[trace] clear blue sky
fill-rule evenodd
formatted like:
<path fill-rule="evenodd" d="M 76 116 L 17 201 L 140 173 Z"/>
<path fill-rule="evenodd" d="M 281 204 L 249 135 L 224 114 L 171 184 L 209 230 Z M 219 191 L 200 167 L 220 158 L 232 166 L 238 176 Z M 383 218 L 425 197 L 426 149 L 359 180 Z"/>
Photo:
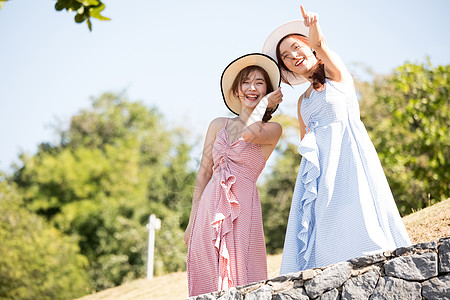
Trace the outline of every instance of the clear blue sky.
<path fill-rule="evenodd" d="M 221 97 L 219 83 L 221 73 L 230 61 L 243 54 L 260 51 L 266 37 L 274 28 L 288 21 L 300 18 L 299 4 L 319 14 L 321 25 L 330 47 L 339 54 L 356 76 L 363 76 L 362 71 L 354 66 L 359 62 L 380 73 L 387 73 L 406 62 L 422 63 L 428 55 L 434 64 L 450 64 L 450 52 L 450 0 L 393 0 L 366 1 L 306 0 L 301 2 L 292 0 L 212 0 L 194 1 L 104 0 L 107 7 L 103 14 L 113 20 L 107 22 L 93 21 L 93 31 L 89 32 L 86 25 L 73 22 L 73 13 L 55 12 L 53 0 L 13 0 L 6 3 L 0 13 L 0 170 L 9 172 L 11 163 L 17 162 L 20 151 L 34 154 L 39 143 L 57 141 L 51 125 L 59 122 L 66 127 L 71 116 L 90 105 L 90 96 L 97 96 L 106 91 L 119 92 L 126 88 L 130 100 L 142 100 L 146 105 L 157 107 L 163 114 L 168 126 L 182 126 L 190 129 L 191 139 L 202 138 L 210 121 L 216 117 L 228 114 Z M 292 89 L 283 85 L 284 100 L 281 112 L 295 114 L 295 102 L 305 85 Z"/>

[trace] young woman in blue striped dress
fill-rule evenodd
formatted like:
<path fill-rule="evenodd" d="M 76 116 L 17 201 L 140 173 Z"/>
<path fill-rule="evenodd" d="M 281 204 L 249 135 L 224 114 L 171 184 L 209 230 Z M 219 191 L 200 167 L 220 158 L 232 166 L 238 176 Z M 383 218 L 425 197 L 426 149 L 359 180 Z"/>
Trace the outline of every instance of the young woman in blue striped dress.
<path fill-rule="evenodd" d="M 356 257 L 402 246 L 410 246 L 410 240 L 403 224 L 375 149 L 360 118 L 359 107 L 352 78 L 339 56 L 330 50 L 320 29 L 317 14 L 305 11 L 301 6 L 304 21 L 293 21 L 278 27 L 266 40 L 263 51 L 277 60 L 282 71 L 283 82 L 293 85 L 310 81 L 310 86 L 298 101 L 298 115 L 301 131 L 301 142 L 298 150 L 302 157 L 292 200 L 282 259 L 281 274 L 300 271 L 306 269 L 325 266 Z"/>

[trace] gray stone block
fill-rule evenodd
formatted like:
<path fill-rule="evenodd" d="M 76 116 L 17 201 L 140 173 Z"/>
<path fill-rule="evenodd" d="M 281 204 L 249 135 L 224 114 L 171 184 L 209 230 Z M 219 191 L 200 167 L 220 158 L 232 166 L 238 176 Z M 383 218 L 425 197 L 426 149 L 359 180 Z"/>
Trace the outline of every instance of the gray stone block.
<path fill-rule="evenodd" d="M 294 281 L 288 281 L 290 280 L 283 282 L 274 282 L 272 281 L 268 282 L 268 285 L 270 285 L 275 293 L 277 293 L 285 291 L 293 288 L 294 286 Z"/>
<path fill-rule="evenodd" d="M 378 282 L 373 294 L 370 298 L 372 300 L 409 300 L 422 299 L 421 292 L 421 285 L 416 282 L 409 282 L 401 279 L 386 277 L 381 277 Z"/>
<path fill-rule="evenodd" d="M 447 239 L 441 239 L 440 241 L 441 243 L 438 249 L 439 259 L 439 272 L 442 273 L 446 272 L 450 272 L 450 238 L 445 238 Z"/>
<path fill-rule="evenodd" d="M 273 295 L 273 296 L 272 300 L 308 300 L 310 299 L 303 288 L 296 288 L 277 294 Z"/>
<path fill-rule="evenodd" d="M 333 289 L 329 291 L 328 291 L 321 295 L 322 296 L 318 299 L 321 300 L 338 300 L 340 299 L 340 295 L 338 290 L 337 289 Z"/>
<path fill-rule="evenodd" d="M 269 286 L 265 285 L 257 289 L 257 290 L 245 295 L 244 298 L 244 300 L 271 300 L 272 298 L 272 288 Z"/>
<path fill-rule="evenodd" d="M 304 285 L 307 294 L 312 298 L 316 298 L 323 294 L 324 292 L 338 287 L 342 285 L 346 281 L 350 278 L 351 274 L 350 264 L 347 262 L 343 262 L 331 266 L 327 268 L 321 273 L 312 279 L 305 281 Z"/>
<path fill-rule="evenodd" d="M 353 267 L 358 268 L 365 267 L 371 265 L 375 263 L 382 262 L 386 260 L 386 257 L 383 252 L 378 253 L 374 254 L 360 257 L 349 260 L 348 261 Z"/>
<path fill-rule="evenodd" d="M 422 284 L 422 293 L 423 297 L 427 300 L 446 300 L 450 299 L 450 274 L 433 278 L 427 281 Z"/>
<path fill-rule="evenodd" d="M 385 263 L 385 275 L 395 277 L 408 280 L 425 280 L 438 275 L 437 260 L 437 254 L 433 252 L 428 252 L 424 253 L 398 257 L 391 260 Z"/>
<path fill-rule="evenodd" d="M 275 293 L 283 292 L 284 291 L 295 287 L 302 286 L 303 286 L 302 276 L 302 272 L 300 271 L 301 272 L 285 274 L 274 278 L 267 281 L 266 284 L 270 285 Z"/>
<path fill-rule="evenodd" d="M 291 280 L 290 281 L 296 280 L 300 280 L 302 277 L 302 271 L 298 271 L 300 272 L 284 274 L 276 277 L 269 280 L 269 282 L 278 282 Z"/>
<path fill-rule="evenodd" d="M 438 246 L 437 241 L 433 241 L 431 242 L 421 243 L 417 244 L 407 247 L 402 247 L 395 250 L 395 254 L 396 256 L 407 255 L 418 253 L 422 253 L 428 251 L 436 251 Z"/>
<path fill-rule="evenodd" d="M 343 286 L 342 295 L 342 299 L 357 300 L 364 300 L 369 299 L 369 297 L 373 292 L 377 284 L 380 274 L 373 270 L 372 270 L 351 279 L 346 282 Z"/>

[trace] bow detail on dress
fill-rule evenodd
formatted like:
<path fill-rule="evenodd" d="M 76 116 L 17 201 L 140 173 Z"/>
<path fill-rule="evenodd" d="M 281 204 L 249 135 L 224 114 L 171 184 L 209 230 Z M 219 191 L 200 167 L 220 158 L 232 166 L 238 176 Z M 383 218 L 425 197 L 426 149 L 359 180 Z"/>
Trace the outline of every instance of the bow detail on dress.
<path fill-rule="evenodd" d="M 233 230 L 233 221 L 239 216 L 240 210 L 240 205 L 232 191 L 232 186 L 235 182 L 236 178 L 230 171 L 229 162 L 230 164 L 229 158 L 225 156 L 222 156 L 217 164 L 213 166 L 213 171 L 219 178 L 222 192 L 220 198 L 216 211 L 214 220 L 211 224 L 214 229 L 214 234 L 213 243 L 219 255 L 219 271 L 218 290 L 228 289 L 230 287 L 234 285 L 231 277 L 230 262 L 230 257 L 225 238 L 226 234 Z"/>

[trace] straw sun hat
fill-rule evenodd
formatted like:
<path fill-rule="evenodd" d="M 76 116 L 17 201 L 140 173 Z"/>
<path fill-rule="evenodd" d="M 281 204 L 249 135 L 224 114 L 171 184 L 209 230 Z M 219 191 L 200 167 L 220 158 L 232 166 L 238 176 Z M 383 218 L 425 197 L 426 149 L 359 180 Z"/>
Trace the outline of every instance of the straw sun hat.
<path fill-rule="evenodd" d="M 247 54 L 240 57 L 231 62 L 224 70 L 221 77 L 221 91 L 226 105 L 234 114 L 239 115 L 241 108 L 241 102 L 239 98 L 235 96 L 231 89 L 234 81 L 239 72 L 246 67 L 254 65 L 261 67 L 268 73 L 272 86 L 275 89 L 280 86 L 281 76 L 279 68 L 276 62 L 270 57 L 261 53 L 250 53 L 252 54 Z"/>
<path fill-rule="evenodd" d="M 262 52 L 268 55 L 272 58 L 277 62 L 278 62 L 276 55 L 276 49 L 279 42 L 282 38 L 290 34 L 301 34 L 307 37 L 309 36 L 309 28 L 305 26 L 303 20 L 295 20 L 284 24 L 275 29 L 267 38 L 264 44 Z M 307 79 L 300 75 L 295 75 L 292 73 L 282 69 L 283 77 L 287 79 L 287 83 L 293 85 L 297 85 L 303 83 L 307 81 Z"/>

